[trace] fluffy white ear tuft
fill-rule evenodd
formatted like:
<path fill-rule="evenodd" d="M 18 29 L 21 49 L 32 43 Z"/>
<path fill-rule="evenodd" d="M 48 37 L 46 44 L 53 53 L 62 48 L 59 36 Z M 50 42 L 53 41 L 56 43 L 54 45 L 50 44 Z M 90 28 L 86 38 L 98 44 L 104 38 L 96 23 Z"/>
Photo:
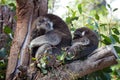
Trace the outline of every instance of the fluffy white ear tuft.
<path fill-rule="evenodd" d="M 83 37 L 85 35 L 85 31 L 83 31 L 82 34 Z"/>
<path fill-rule="evenodd" d="M 50 27 L 52 31 L 53 29 L 53 22 L 49 22 L 51 27 Z"/>

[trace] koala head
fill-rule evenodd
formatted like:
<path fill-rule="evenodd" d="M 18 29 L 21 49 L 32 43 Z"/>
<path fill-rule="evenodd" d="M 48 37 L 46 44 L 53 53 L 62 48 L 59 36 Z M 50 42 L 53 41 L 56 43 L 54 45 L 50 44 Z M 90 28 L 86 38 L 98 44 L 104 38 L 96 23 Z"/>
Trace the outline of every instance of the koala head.
<path fill-rule="evenodd" d="M 44 17 L 40 16 L 42 17 L 39 17 L 36 23 L 36 29 L 39 30 L 41 29 L 46 31 L 47 32 L 53 30 L 53 22 L 51 22 L 48 18 Z"/>
<path fill-rule="evenodd" d="M 90 35 L 94 33 L 89 29 L 87 27 L 83 27 L 78 29 L 74 32 L 74 39 L 78 38 L 76 39 L 81 38 L 85 36 L 88 37 Z"/>

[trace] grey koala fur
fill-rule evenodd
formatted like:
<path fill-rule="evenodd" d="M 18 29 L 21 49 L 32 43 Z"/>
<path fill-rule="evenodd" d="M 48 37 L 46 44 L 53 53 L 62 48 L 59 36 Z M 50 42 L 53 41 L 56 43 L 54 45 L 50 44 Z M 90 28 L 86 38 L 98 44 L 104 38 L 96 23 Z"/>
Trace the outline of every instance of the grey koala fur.
<path fill-rule="evenodd" d="M 60 52 L 62 47 L 72 46 L 71 45 L 72 37 L 69 29 L 65 22 L 59 17 L 55 15 L 51 14 L 47 14 L 43 16 L 41 16 L 34 21 L 33 26 L 33 30 L 32 32 L 30 46 L 29 45 L 30 49 L 30 50 L 32 54 L 32 56 L 37 58 L 38 56 L 39 55 L 44 54 L 44 53 L 46 49 L 47 48 L 52 49 L 48 51 L 50 52 L 48 53 L 51 53 L 51 50 L 54 55 L 54 53 L 58 53 Z M 57 48 L 54 50 L 51 48 L 53 47 Z"/>
<path fill-rule="evenodd" d="M 67 54 L 70 55 L 72 54 L 74 57 L 73 59 L 80 59 L 81 57 L 81 59 L 85 58 L 89 55 L 98 47 L 98 43 L 99 43 L 98 37 L 95 32 L 94 32 L 88 28 L 86 27 L 82 27 L 77 29 L 76 30 L 74 33 L 73 41 L 72 42 L 72 46 L 68 48 L 70 49 L 67 49 Z"/>

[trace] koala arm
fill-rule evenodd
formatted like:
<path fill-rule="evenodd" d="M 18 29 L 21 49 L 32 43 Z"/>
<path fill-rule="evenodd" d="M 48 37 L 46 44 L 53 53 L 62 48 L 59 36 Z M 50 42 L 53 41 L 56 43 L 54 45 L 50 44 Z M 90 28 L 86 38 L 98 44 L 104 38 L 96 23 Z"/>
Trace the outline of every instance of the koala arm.
<path fill-rule="evenodd" d="M 68 55 L 72 54 L 74 56 L 74 60 L 75 59 L 85 58 L 86 57 L 96 49 L 98 45 L 96 45 L 92 44 L 92 43 L 87 37 L 83 37 L 83 38 L 73 40 L 73 44 L 72 45 L 67 51 Z"/>
<path fill-rule="evenodd" d="M 54 45 L 52 46 L 59 44 L 61 40 L 61 38 L 58 34 L 51 32 L 50 32 L 46 34 L 36 38 L 31 41 L 30 46 L 30 47 L 41 46 L 41 45 L 46 43 L 49 44 Z"/>
<path fill-rule="evenodd" d="M 97 45 L 85 45 L 87 46 L 83 45 L 77 44 L 79 45 L 74 45 L 70 47 L 67 51 L 67 54 L 70 55 L 72 54 L 74 57 L 73 59 L 80 59 L 81 58 L 82 59 L 88 57 L 97 47 Z"/>
<path fill-rule="evenodd" d="M 49 44 L 53 46 L 57 45 L 61 42 L 61 38 L 62 39 L 60 35 L 54 31 L 51 31 L 49 32 L 44 35 L 38 37 L 34 39 L 30 42 L 30 46 L 29 47 L 31 51 L 32 49 L 32 48 L 41 46 L 41 45 L 45 44 Z"/>

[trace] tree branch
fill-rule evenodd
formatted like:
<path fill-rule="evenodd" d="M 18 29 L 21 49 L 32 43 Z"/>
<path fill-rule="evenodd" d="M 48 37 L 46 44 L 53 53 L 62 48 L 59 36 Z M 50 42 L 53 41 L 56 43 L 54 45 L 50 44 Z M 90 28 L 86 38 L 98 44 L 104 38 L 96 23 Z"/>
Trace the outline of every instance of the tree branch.
<path fill-rule="evenodd" d="M 39 76 L 41 74 L 37 75 L 40 77 L 36 77 L 38 78 L 34 80 L 73 80 L 79 78 L 88 74 L 94 72 L 98 70 L 102 70 L 104 68 L 108 67 L 112 65 L 117 64 L 116 58 L 116 56 L 117 58 L 116 53 L 113 46 L 109 45 L 110 46 L 103 47 L 98 49 L 93 52 L 91 56 L 89 56 L 86 60 L 82 61 L 78 60 L 79 61 L 75 61 L 69 64 L 63 65 L 65 66 L 60 66 L 59 69 L 52 70 L 52 72 L 51 72 L 47 75 L 43 77 Z"/>

